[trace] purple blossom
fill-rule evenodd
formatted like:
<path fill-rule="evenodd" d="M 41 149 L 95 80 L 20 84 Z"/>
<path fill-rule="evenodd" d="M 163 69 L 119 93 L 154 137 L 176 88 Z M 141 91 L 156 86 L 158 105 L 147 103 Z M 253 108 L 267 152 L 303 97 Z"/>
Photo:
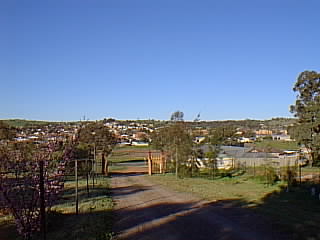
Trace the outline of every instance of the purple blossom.
<path fill-rule="evenodd" d="M 40 162 L 44 162 L 44 174 L 45 204 L 48 210 L 59 198 L 62 195 L 64 187 L 64 174 L 66 162 L 73 158 L 74 142 L 64 148 L 62 160 L 53 160 L 53 154 L 57 148 L 57 144 L 51 143 L 45 146 L 37 147 L 33 149 L 19 148 L 1 148 L 0 161 L 0 207 L 9 210 L 14 217 L 18 232 L 26 239 L 30 239 L 33 233 L 40 230 L 40 174 Z"/>

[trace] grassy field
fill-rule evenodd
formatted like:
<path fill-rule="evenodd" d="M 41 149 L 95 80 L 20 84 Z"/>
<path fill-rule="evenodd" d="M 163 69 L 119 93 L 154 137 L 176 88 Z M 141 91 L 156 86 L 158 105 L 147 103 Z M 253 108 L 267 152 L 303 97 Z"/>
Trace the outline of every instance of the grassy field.
<path fill-rule="evenodd" d="M 111 229 L 112 225 L 112 216 L 111 212 L 113 205 L 112 200 L 108 195 L 108 179 L 103 177 L 99 177 L 96 182 L 94 190 L 91 185 L 89 196 L 87 195 L 86 186 L 86 180 L 79 180 L 79 215 L 75 215 L 75 189 L 74 191 L 75 181 L 67 181 L 65 184 L 65 191 L 63 197 L 58 204 L 53 207 L 47 217 L 48 227 L 47 240 L 59 240 L 63 239 L 74 240 L 107 240 L 113 238 Z M 14 227 L 12 219 L 8 216 L 0 218 L 0 232 L 1 236 L 5 236 L 5 239 L 19 239 Z M 37 239 L 36 235 L 33 239 Z"/>
<path fill-rule="evenodd" d="M 146 159 L 149 153 L 149 151 L 152 152 L 156 152 L 156 150 L 154 150 L 151 148 L 143 146 L 125 146 L 121 147 L 118 147 L 114 149 L 111 155 L 111 156 L 108 157 L 108 160 L 112 162 L 121 162 L 138 161 L 142 161 Z"/>
<path fill-rule="evenodd" d="M 145 151 L 147 152 L 152 149 L 152 146 L 117 146 L 115 149 L 115 151 L 120 151 L 118 150 L 127 151 L 131 151 L 136 150 Z"/>
<path fill-rule="evenodd" d="M 274 185 L 269 187 L 252 178 L 248 176 L 242 176 L 230 178 L 228 177 L 214 180 L 210 180 L 205 178 L 186 178 L 178 179 L 172 174 L 167 174 L 165 175 L 154 175 L 150 177 L 150 180 L 169 187 L 175 190 L 183 192 L 189 192 L 194 193 L 202 198 L 209 200 L 220 200 L 241 199 L 247 202 L 258 204 L 262 199 L 265 195 L 273 191 L 278 191 L 281 184 Z"/>
<path fill-rule="evenodd" d="M 269 148 L 281 150 L 298 150 L 299 148 L 299 147 L 295 141 L 289 141 L 291 142 L 285 141 L 280 141 L 268 140 L 264 140 L 260 142 L 255 142 L 256 147 L 265 149 Z"/>
<path fill-rule="evenodd" d="M 10 126 L 15 127 L 26 127 L 35 126 L 39 126 L 39 127 L 51 124 L 51 125 L 55 125 L 59 124 L 59 122 L 55 122 L 41 121 L 32 120 L 16 119 L 9 119 L 5 120 L 1 120 L 3 121 Z"/>
<path fill-rule="evenodd" d="M 320 174 L 320 167 L 304 167 L 300 170 L 302 170 L 302 173 L 318 174 Z"/>
<path fill-rule="evenodd" d="M 230 201 L 237 205 L 241 204 L 241 207 L 247 208 L 270 219 L 275 226 L 292 233 L 293 239 L 304 239 L 313 240 L 320 239 L 320 232 L 318 224 L 320 217 L 320 202 L 317 197 L 310 195 L 310 185 L 307 183 L 298 187 L 294 187 L 288 192 L 286 191 L 285 184 L 281 182 L 277 184 L 269 186 L 252 177 L 244 175 L 231 178 L 224 178 L 212 180 L 201 178 L 188 178 L 178 179 L 172 174 L 154 175 L 148 178 L 152 181 L 181 192 L 190 192 L 210 201 L 217 200 L 217 201 L 224 200 Z"/>

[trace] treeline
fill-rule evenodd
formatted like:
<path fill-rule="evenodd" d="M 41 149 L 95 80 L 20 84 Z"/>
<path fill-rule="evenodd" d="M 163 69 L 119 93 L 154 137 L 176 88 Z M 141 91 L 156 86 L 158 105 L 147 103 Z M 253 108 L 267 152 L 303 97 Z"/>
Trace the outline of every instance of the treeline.
<path fill-rule="evenodd" d="M 0 120 L 4 123 L 10 126 L 10 127 L 21 128 L 39 127 L 43 126 L 54 125 L 70 124 L 72 122 L 60 122 L 42 121 L 33 120 L 15 119 L 9 119 L 7 120 Z"/>
<path fill-rule="evenodd" d="M 241 128 L 254 129 L 258 129 L 262 126 L 267 129 L 285 129 L 296 122 L 296 118 L 273 118 L 268 120 L 255 120 L 251 119 L 237 120 L 232 120 L 210 121 L 186 121 L 186 124 L 192 127 L 211 128 L 230 127 Z M 79 124 L 79 121 L 71 122 L 62 122 L 40 121 L 33 120 L 15 119 L 10 119 L 6 120 L 0 120 L 4 123 L 10 126 L 10 127 L 23 128 L 38 127 L 52 125 L 68 125 Z M 132 123 L 147 124 L 152 124 L 155 128 L 167 125 L 169 121 L 165 120 L 156 120 L 152 119 L 142 120 L 118 120 L 111 118 L 100 120 L 96 122 L 102 122 L 104 123 L 117 121 L 127 125 Z"/>
<path fill-rule="evenodd" d="M 296 119 L 292 118 L 273 118 L 269 120 L 253 120 L 249 119 L 241 120 L 234 120 L 212 121 L 189 122 L 192 126 L 204 128 L 212 128 L 231 127 L 239 128 L 254 129 L 258 129 L 262 127 L 268 129 L 285 129 L 296 122 Z"/>

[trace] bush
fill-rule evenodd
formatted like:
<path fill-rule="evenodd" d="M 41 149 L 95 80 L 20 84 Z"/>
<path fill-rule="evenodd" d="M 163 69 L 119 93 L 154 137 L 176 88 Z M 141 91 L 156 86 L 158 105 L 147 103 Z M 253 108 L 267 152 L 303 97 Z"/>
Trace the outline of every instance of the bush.
<path fill-rule="evenodd" d="M 274 168 L 270 166 L 265 166 L 265 178 L 266 182 L 268 185 L 272 185 L 276 183 L 278 180 L 279 182 L 279 178 Z"/>
<path fill-rule="evenodd" d="M 296 186 L 297 184 L 296 178 L 297 176 L 297 168 L 295 167 L 290 167 L 288 166 L 286 170 L 284 175 L 283 176 L 283 180 L 287 182 L 288 186 Z"/>
<path fill-rule="evenodd" d="M 191 177 L 192 175 L 191 167 L 189 167 L 185 165 L 180 165 L 179 170 L 179 177 Z"/>

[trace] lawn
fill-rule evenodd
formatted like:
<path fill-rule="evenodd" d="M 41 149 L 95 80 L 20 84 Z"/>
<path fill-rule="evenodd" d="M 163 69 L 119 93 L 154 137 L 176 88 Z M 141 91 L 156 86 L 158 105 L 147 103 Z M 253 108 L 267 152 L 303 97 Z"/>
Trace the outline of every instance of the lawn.
<path fill-rule="evenodd" d="M 274 185 L 268 186 L 262 182 L 255 178 L 245 175 L 229 178 L 223 178 L 212 180 L 201 178 L 184 178 L 178 179 L 172 174 L 156 175 L 148 177 L 151 181 L 157 183 L 181 192 L 189 192 L 199 196 L 210 201 L 230 200 L 237 206 L 240 202 L 242 207 L 247 208 L 269 219 L 276 228 L 278 227 L 288 232 L 292 233 L 292 239 L 320 240 L 320 232 L 318 224 L 320 217 L 320 202 L 317 196 L 311 196 L 310 191 L 311 183 L 303 183 L 303 185 L 294 187 L 287 193 L 285 184 L 280 182 Z"/>
<path fill-rule="evenodd" d="M 301 167 L 302 173 L 309 174 L 320 174 L 320 167 L 303 167 L 302 169 Z"/>
<path fill-rule="evenodd" d="M 158 152 L 158 151 L 148 147 L 140 146 L 124 146 L 122 147 L 116 147 L 112 152 L 111 156 L 108 157 L 108 160 L 112 162 L 122 162 L 137 161 L 141 161 L 145 160 L 148 156 L 149 152 Z"/>
<path fill-rule="evenodd" d="M 230 177 L 220 178 L 215 180 L 211 180 L 204 178 L 181 178 L 177 179 L 173 174 L 168 174 L 164 175 L 151 175 L 150 180 L 163 185 L 170 187 L 177 191 L 194 193 L 202 198 L 209 200 L 222 200 L 241 199 L 247 202 L 252 204 L 256 204 L 260 203 L 263 197 L 267 194 L 271 192 L 276 191 L 280 189 L 281 184 L 271 185 L 273 186 L 268 186 L 249 176 L 243 176 L 228 178 Z"/>
<path fill-rule="evenodd" d="M 79 182 L 79 215 L 75 215 L 75 181 L 72 180 L 66 181 L 64 195 L 57 205 L 53 206 L 47 218 L 48 225 L 47 240 L 58 240 L 62 239 L 75 240 L 105 240 L 112 239 L 112 233 L 111 229 L 112 225 L 112 214 L 111 214 L 113 203 L 108 191 L 108 178 L 104 177 L 97 177 L 94 190 L 91 185 L 90 188 L 89 196 L 87 195 L 86 186 L 86 180 L 82 178 Z M 15 232 L 12 219 L 8 216 L 0 218 L 0 234 L 6 236 L 6 239 L 19 239 L 16 232 Z M 38 239 L 36 235 L 33 239 Z"/>
<path fill-rule="evenodd" d="M 269 148 L 281 150 L 298 150 L 299 148 L 299 147 L 295 141 L 282 141 L 268 140 L 264 140 L 260 142 L 255 142 L 256 147 L 265 149 Z"/>

